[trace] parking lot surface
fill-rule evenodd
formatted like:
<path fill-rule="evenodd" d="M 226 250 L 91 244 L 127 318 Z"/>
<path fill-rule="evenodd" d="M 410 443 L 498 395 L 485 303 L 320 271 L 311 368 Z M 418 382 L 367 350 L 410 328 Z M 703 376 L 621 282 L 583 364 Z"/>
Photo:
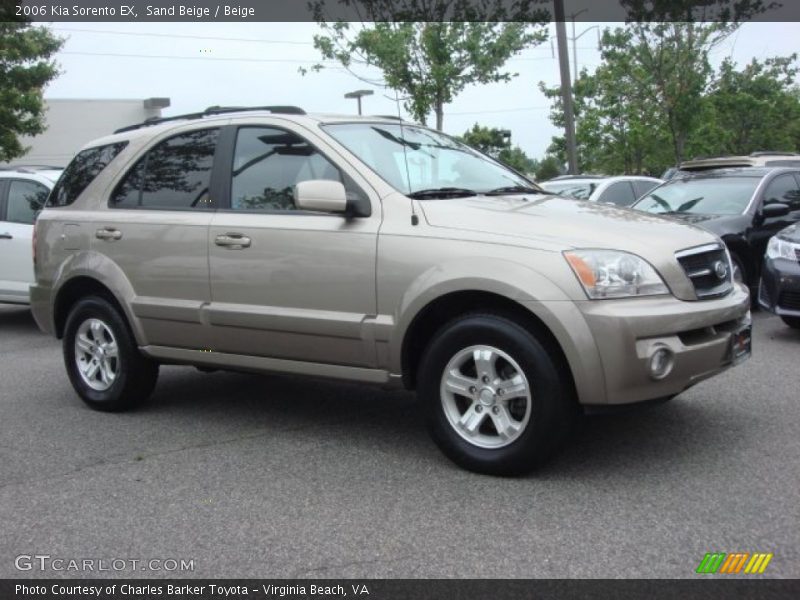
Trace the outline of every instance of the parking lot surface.
<path fill-rule="evenodd" d="M 755 314 L 754 358 L 662 405 L 585 418 L 565 450 L 546 467 L 525 478 L 505 479 L 471 474 L 449 463 L 428 439 L 414 395 L 355 385 L 285 377 L 222 373 L 204 374 L 188 367 L 164 367 L 151 403 L 133 413 L 105 414 L 88 410 L 71 389 L 64 370 L 59 342 L 39 332 L 26 308 L 0 305 L 0 577 L 58 576 L 333 577 L 691 577 L 706 552 L 774 552 L 765 577 L 800 577 L 800 334 L 769 314 Z M 38 554 L 69 559 L 193 559 L 192 572 L 130 571 L 96 573 L 17 571 L 14 557 Z"/>

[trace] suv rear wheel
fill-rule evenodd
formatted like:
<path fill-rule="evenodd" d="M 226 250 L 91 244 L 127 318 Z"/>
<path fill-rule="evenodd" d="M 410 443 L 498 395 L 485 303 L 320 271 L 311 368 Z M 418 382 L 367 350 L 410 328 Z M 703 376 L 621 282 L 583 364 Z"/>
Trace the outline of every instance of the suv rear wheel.
<path fill-rule="evenodd" d="M 469 314 L 448 324 L 433 339 L 422 358 L 418 391 L 427 409 L 431 435 L 442 451 L 457 464 L 474 471 L 499 475 L 521 474 L 533 469 L 551 454 L 568 429 L 572 405 L 568 384 L 564 382 L 549 352 L 533 333 L 499 314 Z"/>
<path fill-rule="evenodd" d="M 148 398 L 154 389 L 158 374 L 158 365 L 141 355 L 123 317 L 112 304 L 100 297 L 88 297 L 76 303 L 72 308 L 67 319 L 63 341 L 63 351 L 66 369 L 73 387 L 85 403 L 96 410 L 109 411 L 119 411 L 131 408 Z"/>

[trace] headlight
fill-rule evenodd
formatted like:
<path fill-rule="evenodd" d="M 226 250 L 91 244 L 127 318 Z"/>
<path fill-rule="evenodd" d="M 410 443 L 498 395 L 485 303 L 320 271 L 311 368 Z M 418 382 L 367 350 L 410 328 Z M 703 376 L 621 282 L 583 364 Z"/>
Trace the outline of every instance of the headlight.
<path fill-rule="evenodd" d="M 652 266 L 640 257 L 629 253 L 611 250 L 574 250 L 563 253 L 590 299 L 597 299 L 668 294 L 669 290 L 661 278 Z"/>
<path fill-rule="evenodd" d="M 796 252 L 800 249 L 800 245 L 783 240 L 775 236 L 774 236 L 769 240 L 766 252 L 766 256 L 771 259 L 780 258 L 791 260 L 796 260 L 798 256 Z"/>

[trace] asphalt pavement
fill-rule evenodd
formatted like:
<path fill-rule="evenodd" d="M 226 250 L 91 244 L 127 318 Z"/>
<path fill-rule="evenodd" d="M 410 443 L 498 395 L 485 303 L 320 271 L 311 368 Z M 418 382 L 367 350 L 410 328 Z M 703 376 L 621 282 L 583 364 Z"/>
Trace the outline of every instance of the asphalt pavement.
<path fill-rule="evenodd" d="M 764 576 L 800 578 L 800 333 L 764 312 L 755 314 L 754 357 L 742 365 L 689 390 L 669 403 L 584 419 L 566 449 L 544 468 L 525 478 L 495 478 L 462 471 L 442 456 L 427 436 L 414 395 L 355 385 L 288 377 L 199 372 L 189 367 L 164 367 L 151 403 L 133 413 L 105 414 L 89 410 L 72 391 L 65 374 L 59 342 L 39 332 L 25 307 L 0 307 L 0 577 L 48 576 L 341 578 L 346 577 L 536 577 L 691 577 L 706 552 L 774 552 Z M 69 570 L 16 570 L 19 555 L 69 560 L 127 560 L 125 570 L 82 573 Z M 194 560 L 192 572 L 130 570 L 130 560 Z"/>

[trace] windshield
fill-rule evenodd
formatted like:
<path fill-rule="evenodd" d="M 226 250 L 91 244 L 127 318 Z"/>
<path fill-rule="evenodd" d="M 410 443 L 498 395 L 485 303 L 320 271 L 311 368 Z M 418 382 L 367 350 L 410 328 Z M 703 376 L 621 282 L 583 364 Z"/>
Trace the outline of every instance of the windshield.
<path fill-rule="evenodd" d="M 546 191 L 573 198 L 585 200 L 589 198 L 596 188 L 598 184 L 595 182 L 579 182 L 572 181 L 568 182 L 557 182 L 542 184 L 542 186 Z"/>
<path fill-rule="evenodd" d="M 469 192 L 484 193 L 502 188 L 519 187 L 532 188 L 531 183 L 515 173 L 450 137 L 428 129 L 416 126 L 381 123 L 343 123 L 324 126 L 327 131 L 392 186 L 406 195 L 428 190 L 455 188 Z"/>
<path fill-rule="evenodd" d="M 758 177 L 715 177 L 698 179 L 692 178 L 673 180 L 654 190 L 634 205 L 637 210 L 653 213 L 674 213 L 735 215 L 744 213 L 760 181 Z"/>

